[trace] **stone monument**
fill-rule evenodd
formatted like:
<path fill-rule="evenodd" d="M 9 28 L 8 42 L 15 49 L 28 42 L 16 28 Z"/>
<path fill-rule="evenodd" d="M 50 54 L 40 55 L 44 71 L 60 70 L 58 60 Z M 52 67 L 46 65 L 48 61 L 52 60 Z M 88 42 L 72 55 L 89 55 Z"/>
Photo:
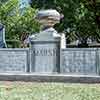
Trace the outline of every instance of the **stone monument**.
<path fill-rule="evenodd" d="M 42 73 L 55 73 L 60 72 L 60 36 L 57 32 L 53 27 L 56 23 L 59 23 L 61 15 L 60 17 L 60 15 L 56 10 L 50 9 L 48 10 L 41 10 L 37 13 L 37 17 L 36 17 L 40 23 L 41 25 L 42 30 L 41 30 L 39 34 L 34 35 L 34 36 L 35 37 L 30 39 L 31 43 L 31 72 Z"/>

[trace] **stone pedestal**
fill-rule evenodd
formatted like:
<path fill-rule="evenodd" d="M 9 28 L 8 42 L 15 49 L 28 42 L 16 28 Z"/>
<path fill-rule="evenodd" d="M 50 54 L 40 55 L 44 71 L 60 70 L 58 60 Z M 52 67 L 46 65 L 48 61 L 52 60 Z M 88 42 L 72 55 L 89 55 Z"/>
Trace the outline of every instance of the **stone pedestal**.
<path fill-rule="evenodd" d="M 53 28 L 49 29 L 48 29 L 44 31 L 43 31 L 36 35 L 35 36 L 32 40 L 31 38 L 31 72 L 42 73 L 56 73 L 60 71 L 60 37 L 53 37 L 54 30 L 52 30 Z"/>

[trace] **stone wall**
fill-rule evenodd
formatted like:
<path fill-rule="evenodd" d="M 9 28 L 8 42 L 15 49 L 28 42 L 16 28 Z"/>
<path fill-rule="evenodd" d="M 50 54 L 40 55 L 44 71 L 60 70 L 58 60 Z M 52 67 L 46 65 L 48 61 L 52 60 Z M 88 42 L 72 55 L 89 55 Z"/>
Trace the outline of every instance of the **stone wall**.
<path fill-rule="evenodd" d="M 60 73 L 63 74 L 70 74 L 73 75 L 71 74 L 79 75 L 77 74 L 82 75 L 99 75 L 100 71 L 100 49 L 98 48 L 67 48 L 65 49 L 61 49 L 60 56 Z M 31 72 L 31 65 L 32 64 L 30 56 L 31 58 L 32 56 L 32 51 L 29 49 L 28 48 L 24 49 L 20 48 L 21 49 L 14 48 L 16 49 L 10 49 L 6 48 L 4 49 L 0 49 L 0 73 L 7 73 L 5 72 L 14 73 L 24 73 Z M 39 59 L 33 59 L 34 61 Z M 51 57 L 47 56 L 45 56 L 49 58 L 48 59 Z M 40 65 L 43 63 L 38 64 Z M 33 74 L 35 71 L 32 72 Z M 42 57 L 41 59 L 43 59 Z M 34 66 L 34 63 L 33 64 Z"/>
<path fill-rule="evenodd" d="M 61 52 L 61 65 L 60 67 L 61 73 L 70 74 L 75 74 L 90 75 L 99 75 L 99 73 L 100 69 L 99 71 L 100 63 L 100 49 L 96 48 L 65 48 L 67 49 L 62 49 Z"/>
<path fill-rule="evenodd" d="M 30 64 L 29 60 L 30 56 L 29 58 L 30 54 L 29 56 L 29 49 L 9 49 L 5 48 L 7 49 L 0 49 L 0 73 L 3 72 L 3 73 L 8 72 L 17 73 L 24 72 L 28 72 L 29 70 L 29 62 Z"/>

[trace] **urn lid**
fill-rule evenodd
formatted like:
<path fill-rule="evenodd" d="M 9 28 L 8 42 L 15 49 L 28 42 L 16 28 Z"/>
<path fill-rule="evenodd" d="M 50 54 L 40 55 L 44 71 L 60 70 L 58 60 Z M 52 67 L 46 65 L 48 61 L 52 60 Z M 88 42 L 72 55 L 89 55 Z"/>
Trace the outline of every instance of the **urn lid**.
<path fill-rule="evenodd" d="M 60 16 L 59 12 L 55 11 L 57 10 L 51 9 L 47 9 L 49 10 L 40 10 L 37 14 L 37 19 L 42 19 L 47 18 L 45 17 L 52 18 L 54 20 L 60 20 L 61 16 Z"/>

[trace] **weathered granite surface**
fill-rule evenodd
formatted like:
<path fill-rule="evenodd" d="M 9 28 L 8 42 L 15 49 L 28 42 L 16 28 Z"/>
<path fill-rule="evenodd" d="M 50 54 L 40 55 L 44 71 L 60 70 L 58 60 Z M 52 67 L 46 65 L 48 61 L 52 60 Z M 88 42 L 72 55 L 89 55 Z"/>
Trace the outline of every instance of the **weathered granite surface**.
<path fill-rule="evenodd" d="M 57 74 L 36 74 L 30 73 L 32 74 L 27 73 L 26 75 L 26 73 L 22 74 L 24 73 L 17 74 L 13 73 L 15 74 L 9 73 L 0 73 L 0 81 L 18 81 L 33 82 L 58 82 L 62 83 L 60 82 L 69 83 L 84 83 L 88 84 L 86 83 L 90 84 L 93 83 L 91 84 L 97 83 L 95 84 L 100 83 L 100 76 L 96 76 L 86 75 L 71 75 Z"/>
<path fill-rule="evenodd" d="M 28 70 L 29 64 L 29 60 L 28 62 L 29 58 L 28 55 L 29 57 L 28 51 L 29 53 L 29 49 L 0 49 L 0 73 L 5 72 L 10 72 L 14 73 L 19 72 L 27 72 Z"/>
<path fill-rule="evenodd" d="M 59 72 L 60 64 L 60 38 L 58 37 L 54 38 L 56 37 L 53 37 L 53 32 L 54 32 L 56 31 L 51 29 L 53 28 L 50 28 L 50 30 L 48 29 L 41 32 L 34 37 L 31 41 L 31 72 L 42 73 L 53 73 L 57 72 L 55 73 Z"/>
<path fill-rule="evenodd" d="M 100 66 L 97 65 L 100 63 L 100 60 L 98 63 L 98 59 L 99 61 L 100 59 L 98 58 L 100 55 L 98 51 L 98 49 L 94 48 L 65 48 L 67 49 L 63 49 L 61 52 L 61 64 L 60 69 L 61 67 L 61 73 L 70 74 L 76 74 L 91 75 L 95 75 L 99 74 L 98 71 L 99 70 L 98 67 L 100 67 Z"/>
<path fill-rule="evenodd" d="M 96 75 L 100 75 L 100 49 L 98 48 L 71 48 L 61 49 L 61 54 L 60 52 L 59 45 L 59 41 L 46 41 L 48 42 L 43 41 L 39 41 L 33 40 L 32 43 L 32 47 L 29 51 L 29 49 L 16 49 L 18 48 L 12 49 L 0 49 L 0 73 L 28 73 L 37 73 L 41 74 L 45 73 L 49 74 L 53 73 L 57 73 L 58 72 L 62 74 L 75 75 L 90 75 L 94 76 Z"/>

